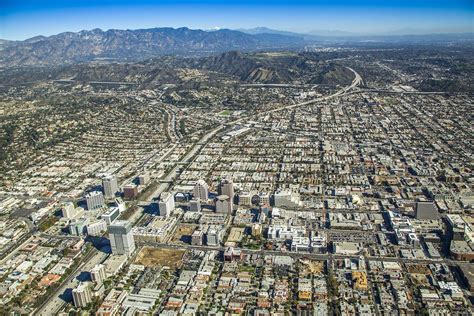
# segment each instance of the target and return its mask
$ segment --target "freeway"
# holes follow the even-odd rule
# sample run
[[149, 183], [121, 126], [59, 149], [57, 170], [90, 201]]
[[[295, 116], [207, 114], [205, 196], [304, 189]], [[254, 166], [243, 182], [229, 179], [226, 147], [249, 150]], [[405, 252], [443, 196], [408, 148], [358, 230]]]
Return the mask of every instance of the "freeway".
[[390, 94], [411, 95], [445, 95], [454, 94], [451, 92], [429, 91], [398, 91], [379, 89], [362, 89], [352, 92], [353, 93], [377, 93]]
[[[102, 262], [107, 258], [108, 254], [100, 252], [95, 249], [82, 258], [80, 265], [62, 281], [57, 290], [51, 296], [47, 297], [43, 304], [33, 313], [36, 315], [49, 315], [56, 314], [66, 303], [62, 296], [68, 289], [75, 288], [79, 282], [78, 278], [82, 271], [89, 271], [97, 264]], [[178, 178], [180, 173], [191, 163], [193, 159], [207, 144], [218, 132], [230, 126], [241, 122], [250, 118], [250, 116], [246, 116], [237, 120], [221, 124], [204, 135], [180, 160], [168, 173], [164, 178], [165, 183], [161, 183], [155, 191], [147, 198], [146, 202], [150, 202], [161, 193], [168, 189], [172, 182]], [[315, 103], [344, 95], [361, 84], [362, 79], [358, 73], [351, 68], [346, 67], [354, 73], [355, 77], [351, 85], [347, 86], [328, 96], [322, 97], [299, 103], [285, 106], [270, 110], [261, 112], [260, 114], [272, 113]], [[263, 250], [244, 250], [248, 252], [267, 254], [287, 254], [293, 257], [313, 257], [322, 260], [329, 258], [337, 258], [337, 256], [330, 254], [313, 254], [283, 253], [279, 251]], [[187, 246], [203, 250], [223, 250], [225, 247]], [[177, 246], [156, 243], [156, 246], [165, 247], [181, 247]], [[176, 132], [176, 122], [172, 116], [171, 126]], [[109, 83], [106, 84], [124, 84], [122, 83]], [[165, 157], [169, 152], [168, 152], [161, 157]], [[148, 160], [155, 156], [151, 155]]]
[[253, 83], [251, 84], [241, 84], [240, 87], [258, 88], [259, 87], [280, 88], [313, 88], [321, 86], [324, 87], [328, 87], [333, 86], [335, 85], [323, 84], [281, 84], [261, 83]]
[[[356, 71], [349, 67], [345, 67], [353, 72], [355, 77], [350, 85], [343, 88], [330, 95], [317, 98], [306, 101], [299, 103], [280, 107], [270, 110], [264, 111], [257, 114], [262, 115], [267, 114], [295, 108], [316, 103], [321, 101], [325, 101], [333, 98], [342, 96], [348, 93], [362, 83], [362, 78]], [[236, 124], [248, 119], [250, 117], [244, 117], [233, 121], [227, 124], [231, 125], [232, 124]]]
[[[214, 136], [220, 131], [228, 127], [242, 122], [251, 118], [250, 116], [244, 116], [242, 118], [222, 124], [204, 135], [192, 148], [185, 156], [180, 159], [176, 164], [160, 182], [160, 184], [154, 192], [147, 197], [146, 201], [140, 201], [143, 202], [151, 202], [163, 192], [168, 189], [172, 182], [177, 179], [182, 170], [183, 170], [192, 162], [191, 159], [201, 151], [213, 136]], [[307, 101], [295, 104], [284, 106], [274, 109], [260, 112], [259, 115], [281, 111], [315, 103], [344, 95], [358, 86], [362, 83], [362, 78], [356, 71], [349, 67], [345, 67], [354, 73], [354, 78], [351, 85], [344, 87], [331, 95], [317, 98]]]

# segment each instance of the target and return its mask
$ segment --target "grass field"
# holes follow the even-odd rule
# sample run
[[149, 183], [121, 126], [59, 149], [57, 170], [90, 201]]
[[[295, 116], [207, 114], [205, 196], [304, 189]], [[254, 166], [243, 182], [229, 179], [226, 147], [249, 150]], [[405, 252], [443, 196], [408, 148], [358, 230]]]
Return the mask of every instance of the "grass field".
[[231, 110], [225, 110], [219, 113], [218, 114], [218, 115], [223, 116], [229, 116], [233, 113], [232, 112]]
[[182, 258], [186, 250], [164, 249], [149, 247], [144, 247], [139, 253], [134, 263], [143, 265], [147, 267], [166, 266], [174, 269], [178, 267], [181, 263]]

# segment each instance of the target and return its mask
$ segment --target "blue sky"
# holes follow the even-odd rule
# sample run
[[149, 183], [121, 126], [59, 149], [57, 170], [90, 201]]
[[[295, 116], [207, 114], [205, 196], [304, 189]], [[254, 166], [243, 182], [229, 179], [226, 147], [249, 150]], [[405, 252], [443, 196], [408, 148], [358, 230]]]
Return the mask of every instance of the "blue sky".
[[73, 0], [52, 1], [32, 0], [21, 1], [11, 0], [0, 0], [0, 38], [21, 40], [37, 35], [51, 35], [66, 31], [79, 31], [85, 29], [102, 28], [133, 29], [169, 26], [174, 27], [186, 26], [191, 28], [210, 29], [215, 27], [236, 29], [263, 26], [283, 30], [299, 32], [308, 32], [314, 30], [339, 30], [360, 33], [389, 33], [393, 31], [399, 31], [407, 33], [460, 32], [474, 32], [474, 0], [414, 0], [408, 1], [372, 0], [352, 1], [332, 0], [255, 1], [213, 0], [201, 1], [189, 0], [161, 1], [139, 0], [121, 0], [109, 1]]

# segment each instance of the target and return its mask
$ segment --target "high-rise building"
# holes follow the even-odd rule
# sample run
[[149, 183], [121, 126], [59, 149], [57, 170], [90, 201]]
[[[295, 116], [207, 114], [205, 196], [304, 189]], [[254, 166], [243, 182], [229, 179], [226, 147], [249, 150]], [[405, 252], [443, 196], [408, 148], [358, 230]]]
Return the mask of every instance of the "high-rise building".
[[223, 179], [220, 184], [219, 189], [219, 195], [227, 195], [230, 199], [230, 200], [233, 204], [234, 194], [234, 190], [233, 181], [230, 179]]
[[121, 221], [116, 221], [109, 226], [108, 229], [110, 242], [111, 244], [112, 254], [125, 254], [130, 255], [135, 249], [135, 243], [134, 238], [132, 232], [132, 225], [129, 221], [119, 220]]
[[118, 184], [117, 181], [117, 177], [114, 175], [106, 175], [102, 180], [102, 184], [104, 192], [105, 197], [107, 198], [111, 198], [115, 196], [115, 195], [119, 190]]
[[99, 220], [94, 220], [87, 225], [86, 229], [89, 236], [100, 236], [101, 234], [107, 230], [107, 223], [102, 219], [97, 219]]
[[165, 192], [161, 194], [159, 204], [158, 202], [159, 210], [159, 215], [162, 216], [168, 217], [174, 209], [175, 207], [174, 195], [168, 192]]
[[73, 301], [75, 306], [79, 308], [85, 307], [90, 303], [92, 302], [92, 293], [89, 282], [81, 282], [76, 288], [72, 290]]
[[72, 218], [77, 214], [76, 209], [73, 203], [71, 202], [67, 202], [63, 203], [61, 208], [63, 217], [68, 219]]
[[216, 198], [216, 212], [219, 213], [231, 213], [232, 211], [232, 203], [228, 196], [226, 195], [221, 195]]
[[138, 189], [137, 185], [136, 185], [132, 183], [132, 184], [125, 185], [123, 188], [124, 198], [129, 199], [134, 199], [138, 194]]
[[433, 202], [420, 201], [416, 203], [416, 205], [415, 218], [421, 220], [426, 220], [437, 219], [438, 217], [438, 210], [434, 204]]
[[139, 186], [140, 185], [147, 185], [149, 183], [150, 177], [148, 172], [145, 172], [141, 174], [138, 177]]
[[85, 197], [88, 210], [92, 210], [100, 208], [105, 205], [105, 201], [104, 196], [102, 192], [96, 191], [91, 191], [93, 192], [89, 192]]
[[90, 271], [91, 279], [91, 280], [97, 284], [102, 284], [103, 282], [106, 278], [105, 266], [102, 264], [98, 264]]
[[200, 200], [205, 202], [208, 200], [209, 190], [208, 184], [203, 180], [201, 179], [202, 180], [198, 180], [194, 187], [193, 191], [194, 199], [200, 199]]

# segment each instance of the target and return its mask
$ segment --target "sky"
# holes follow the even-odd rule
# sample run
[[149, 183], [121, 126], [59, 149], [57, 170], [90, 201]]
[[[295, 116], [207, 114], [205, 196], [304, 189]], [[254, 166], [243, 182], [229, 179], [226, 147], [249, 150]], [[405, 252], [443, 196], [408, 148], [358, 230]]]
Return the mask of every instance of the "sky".
[[317, 30], [335, 30], [366, 34], [408, 34], [474, 32], [474, 0], [402, 0], [398, 1], [386, 0], [295, 0], [291, 1], [271, 0], [252, 1], [218, 0], [197, 1], [193, 0], [165, 0], [161, 1], [141, 0], [107, 0], [103, 1], [81, 0], [27, 0], [23, 1], [11, 0], [0, 0], [0, 39], [22, 40], [38, 35], [52, 35], [67, 31], [89, 30], [94, 28], [109, 29], [133, 29], [159, 27], [188, 27], [194, 29], [204, 29], [225, 28], [234, 29], [260, 27], [264, 26], [280, 30], [299, 32], [309, 32]]

